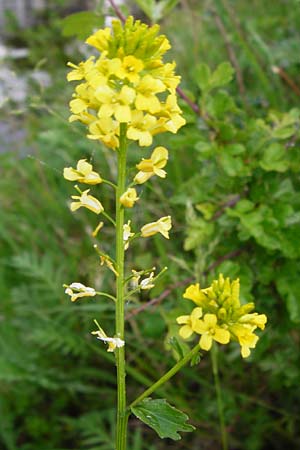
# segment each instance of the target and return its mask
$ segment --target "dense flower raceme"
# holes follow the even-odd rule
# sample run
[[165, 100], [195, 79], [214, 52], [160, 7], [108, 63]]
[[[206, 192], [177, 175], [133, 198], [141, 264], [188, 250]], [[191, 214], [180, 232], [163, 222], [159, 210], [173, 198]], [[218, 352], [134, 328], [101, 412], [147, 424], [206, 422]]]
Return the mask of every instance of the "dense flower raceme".
[[240, 284], [238, 279], [231, 282], [229, 278], [224, 279], [223, 275], [220, 274], [218, 280], [213, 281], [212, 285], [205, 289], [200, 289], [200, 284], [195, 284], [188, 287], [182, 297], [193, 301], [197, 306], [190, 315], [179, 316], [176, 322], [182, 326], [179, 331], [180, 336], [184, 339], [188, 339], [195, 333], [201, 336], [199, 342], [200, 348], [209, 351], [214, 341], [223, 344], [227, 344], [231, 340], [239, 342], [242, 356], [247, 358], [250, 354], [250, 349], [254, 348], [259, 338], [254, 332], [257, 328], [264, 329], [267, 321], [266, 315], [252, 312], [255, 306], [253, 302], [241, 305], [239, 295]]
[[112, 149], [116, 149], [119, 144], [120, 123], [127, 123], [127, 138], [138, 142], [140, 146], [151, 146], [154, 135], [168, 131], [174, 133], [185, 124], [176, 100], [176, 88], [180, 81], [180, 77], [174, 74], [175, 63], [163, 63], [162, 56], [171, 47], [165, 35], [158, 35], [159, 29], [157, 25], [150, 27], [129, 17], [123, 26], [119, 20], [113, 21], [112, 27], [99, 30], [87, 39], [87, 43], [98, 50], [102, 54], [97, 58], [91, 56], [88, 60], [77, 64], [67, 63], [73, 69], [67, 76], [68, 81], [79, 81], [70, 104], [71, 113], [69, 121], [79, 120], [88, 127], [88, 138], [99, 140]]

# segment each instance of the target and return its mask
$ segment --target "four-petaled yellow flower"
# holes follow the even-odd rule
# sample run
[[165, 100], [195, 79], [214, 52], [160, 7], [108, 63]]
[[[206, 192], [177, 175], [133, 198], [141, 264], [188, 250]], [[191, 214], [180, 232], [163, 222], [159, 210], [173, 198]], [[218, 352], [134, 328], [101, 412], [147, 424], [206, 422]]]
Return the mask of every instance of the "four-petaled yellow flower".
[[95, 93], [95, 97], [100, 100], [102, 104], [99, 109], [98, 116], [100, 119], [114, 115], [116, 120], [121, 123], [127, 123], [131, 121], [131, 110], [130, 106], [133, 102], [136, 94], [134, 89], [127, 86], [122, 87], [119, 93], [113, 89], [106, 85], [98, 87]]
[[118, 126], [117, 122], [110, 117], [106, 117], [108, 118], [104, 118], [95, 121], [89, 124], [89, 130], [90, 134], [87, 137], [94, 140], [99, 140], [101, 141], [110, 148], [115, 149], [119, 144], [119, 140], [116, 134]]
[[153, 140], [153, 132], [155, 129], [157, 122], [157, 118], [149, 114], [144, 115], [142, 111], [134, 110], [132, 113], [132, 119], [128, 126], [127, 134], [127, 138], [136, 141], [138, 141], [140, 146], [148, 146], [152, 144]]
[[214, 340], [222, 344], [227, 344], [230, 340], [230, 335], [229, 331], [217, 325], [217, 319], [216, 315], [207, 313], [204, 316], [203, 320], [199, 320], [194, 323], [193, 330], [197, 333], [202, 335], [199, 342], [200, 347], [205, 350], [210, 350], [213, 340]]
[[72, 196], [72, 199], [77, 200], [76, 202], [72, 202], [70, 207], [71, 211], [75, 211], [79, 209], [80, 207], [84, 207], [88, 209], [97, 214], [100, 214], [104, 209], [102, 205], [99, 200], [94, 197], [90, 195], [87, 193], [91, 190], [89, 189], [83, 192], [82, 192], [80, 196]]
[[65, 168], [63, 174], [64, 178], [70, 181], [77, 181], [81, 183], [92, 185], [95, 185], [103, 182], [100, 176], [97, 172], [93, 171], [93, 166], [86, 161], [86, 159], [82, 159], [78, 161], [76, 170], [71, 167]]
[[123, 69], [122, 75], [131, 82], [133, 83], [137, 83], [139, 81], [140, 77], [139, 73], [143, 70], [144, 66], [143, 62], [139, 59], [135, 57], [132, 55], [127, 55], [129, 56], [125, 56], [122, 62], [122, 71]]
[[90, 71], [94, 69], [94, 63], [95, 57], [91, 56], [88, 60], [84, 62], [80, 62], [78, 66], [70, 62], [67, 63], [68, 66], [73, 68], [75, 70], [73, 70], [67, 74], [67, 80], [70, 81], [79, 81], [83, 79], [88, 75]]
[[202, 316], [202, 309], [201, 307], [197, 307], [195, 308], [194, 308], [191, 314], [187, 315], [179, 316], [176, 320], [178, 324], [183, 325], [179, 330], [179, 334], [183, 339], [187, 339], [192, 336], [194, 332], [194, 328], [195, 324]]
[[230, 326], [230, 331], [232, 334], [238, 341], [241, 346], [241, 353], [242, 357], [247, 358], [250, 354], [250, 349], [255, 348], [256, 344], [258, 340], [258, 336], [253, 333], [256, 327], [254, 326], [248, 325], [232, 324], [234, 325]]
[[160, 146], [155, 148], [151, 155], [149, 159], [145, 159], [143, 158], [141, 162], [136, 166], [139, 171], [134, 178], [134, 183], [141, 184], [145, 182], [150, 178], [155, 175], [156, 175], [162, 178], [166, 178], [166, 172], [162, 168], [166, 166], [168, 159], [168, 150], [164, 147]]
[[94, 288], [88, 287], [87, 287], [81, 283], [75, 282], [68, 286], [65, 285], [66, 288], [65, 291], [66, 294], [70, 295], [71, 299], [72, 302], [76, 301], [78, 298], [95, 296], [96, 292]]
[[171, 216], [167, 216], [160, 218], [158, 221], [149, 223], [145, 225], [141, 228], [141, 236], [144, 237], [149, 237], [154, 235], [158, 233], [161, 233], [165, 238], [169, 239], [169, 231], [172, 227]]
[[139, 198], [137, 195], [136, 189], [132, 188], [128, 188], [122, 195], [120, 198], [120, 201], [123, 206], [127, 208], [132, 208], [134, 205], [139, 199]]
[[149, 113], [154, 114], [159, 112], [161, 108], [161, 104], [159, 100], [156, 96], [156, 94], [160, 93], [165, 91], [165, 86], [161, 80], [156, 79], [149, 75], [145, 75], [140, 82], [136, 87], [137, 96], [136, 97], [135, 105], [138, 110], [151, 112]]

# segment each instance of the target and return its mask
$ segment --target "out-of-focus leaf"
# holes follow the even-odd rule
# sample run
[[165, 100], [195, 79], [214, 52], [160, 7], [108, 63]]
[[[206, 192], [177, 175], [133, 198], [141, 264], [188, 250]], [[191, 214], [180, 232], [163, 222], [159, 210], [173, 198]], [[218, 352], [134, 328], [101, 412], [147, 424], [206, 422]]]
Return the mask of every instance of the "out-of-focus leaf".
[[62, 34], [67, 37], [71, 36], [75, 36], [79, 39], [84, 39], [88, 37], [92, 32], [96, 28], [100, 28], [103, 24], [103, 17], [100, 16], [90, 11], [84, 11], [72, 14], [66, 17], [62, 21]]
[[288, 162], [286, 159], [286, 154], [284, 149], [282, 145], [278, 143], [273, 143], [264, 150], [263, 157], [259, 164], [264, 170], [269, 171], [285, 172], [288, 168]]

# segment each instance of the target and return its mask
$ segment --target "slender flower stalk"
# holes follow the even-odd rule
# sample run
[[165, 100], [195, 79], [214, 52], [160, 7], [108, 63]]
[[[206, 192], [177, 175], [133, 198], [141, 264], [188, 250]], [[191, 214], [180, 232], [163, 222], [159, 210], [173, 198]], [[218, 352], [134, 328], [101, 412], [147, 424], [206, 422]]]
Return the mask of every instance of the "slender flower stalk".
[[[126, 124], [121, 124], [120, 131], [120, 144], [118, 152], [118, 178], [116, 194], [116, 268], [118, 273], [117, 280], [117, 284], [116, 320], [116, 336], [125, 341], [124, 334], [124, 254], [125, 254], [123, 238], [124, 216], [124, 208], [120, 200], [125, 190], [126, 174], [126, 157], [127, 151]], [[126, 436], [127, 422], [128, 418], [126, 414], [126, 388], [125, 379], [126, 375], [125, 368], [125, 346], [116, 349], [117, 381], [117, 425], [116, 450], [126, 450]]]
[[216, 344], [217, 343], [213, 343], [211, 351], [212, 370], [213, 372], [215, 387], [217, 398], [218, 412], [220, 427], [220, 431], [222, 443], [222, 450], [228, 450], [228, 437], [226, 429], [224, 413], [224, 408], [222, 396], [222, 392], [219, 375], [218, 360], [218, 348]]

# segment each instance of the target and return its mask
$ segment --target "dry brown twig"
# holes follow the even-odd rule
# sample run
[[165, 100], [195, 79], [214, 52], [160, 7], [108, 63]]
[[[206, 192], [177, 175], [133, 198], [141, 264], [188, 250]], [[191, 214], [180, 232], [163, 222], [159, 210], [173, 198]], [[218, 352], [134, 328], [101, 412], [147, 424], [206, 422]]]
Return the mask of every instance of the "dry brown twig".
[[242, 72], [239, 65], [234, 49], [232, 45], [226, 29], [221, 19], [215, 10], [212, 11], [214, 20], [219, 31], [224, 41], [225, 46], [228, 54], [229, 59], [236, 71], [237, 81], [241, 97], [245, 102], [245, 93], [246, 91], [243, 78]]

